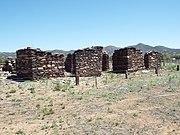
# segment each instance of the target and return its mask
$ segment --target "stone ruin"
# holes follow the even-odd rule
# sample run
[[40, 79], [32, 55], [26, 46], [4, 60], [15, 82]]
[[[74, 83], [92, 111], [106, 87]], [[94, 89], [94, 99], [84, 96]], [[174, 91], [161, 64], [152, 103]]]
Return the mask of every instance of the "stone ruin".
[[24, 79], [34, 80], [42, 78], [57, 77], [63, 77], [64, 75], [64, 55], [60, 54], [53, 54], [50, 52], [46, 52], [42, 51], [39, 49], [33, 49], [29, 47], [25, 49], [21, 49], [16, 52], [17, 56], [16, 61], [16, 68], [17, 76]]
[[113, 63], [113, 71], [116, 72], [124, 72], [125, 70], [132, 71], [137, 71], [139, 69], [144, 69], [144, 58], [143, 53], [139, 50], [135, 48], [131, 47], [132, 48], [124, 48], [117, 50], [115, 50], [112, 57]]
[[144, 61], [144, 56], [143, 52], [139, 49], [136, 49], [136, 63], [138, 67], [138, 70], [143, 69], [145, 68]]
[[110, 67], [109, 66], [109, 54], [108, 56], [107, 52], [103, 52], [102, 61], [102, 71], [108, 71]]
[[65, 63], [65, 71], [68, 72], [72, 73], [73, 71], [73, 54], [69, 53], [66, 58]]
[[99, 76], [101, 76], [102, 68], [102, 51], [103, 47], [95, 47], [91, 48], [87, 48], [82, 50], [78, 50], [74, 52], [73, 57], [73, 75], [74, 73], [77, 77], [77, 75], [81, 77]]
[[16, 68], [15, 59], [14, 59], [10, 57], [8, 57], [6, 61], [5, 62], [5, 63], [2, 67], [2, 71], [6, 71], [10, 73], [15, 74], [16, 72]]
[[66, 71], [71, 73], [76, 76], [85, 77], [96, 76], [100, 76], [103, 68], [105, 70], [109, 68], [109, 62], [107, 62], [109, 57], [107, 57], [107, 53], [105, 56], [104, 54], [104, 60], [103, 57], [103, 47], [99, 46], [96, 46], [96, 47], [81, 49], [83, 50], [78, 50], [76, 51], [72, 54], [68, 54], [66, 60], [65, 65], [65, 69]]
[[145, 53], [144, 58], [144, 62], [146, 70], [147, 69], [156, 68], [161, 66], [161, 53], [154, 51], [149, 52]]

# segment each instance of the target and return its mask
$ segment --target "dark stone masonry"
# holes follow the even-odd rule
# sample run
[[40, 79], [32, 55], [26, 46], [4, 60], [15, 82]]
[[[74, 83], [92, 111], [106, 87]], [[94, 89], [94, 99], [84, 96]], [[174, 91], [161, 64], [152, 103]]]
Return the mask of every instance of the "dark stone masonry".
[[135, 48], [131, 47], [132, 48], [124, 48], [117, 50], [114, 51], [112, 59], [113, 61], [113, 71], [116, 72], [124, 72], [125, 70], [132, 71], [137, 71], [139, 69], [143, 69], [144, 67], [144, 60], [143, 53], [139, 50]]
[[154, 51], [149, 52], [145, 53], [144, 58], [145, 67], [146, 69], [157, 68], [161, 66], [161, 53]]
[[42, 51], [39, 49], [33, 49], [29, 47], [25, 49], [21, 49], [16, 52], [17, 56], [16, 63], [16, 68], [17, 76], [24, 79], [37, 80], [35, 79], [54, 77], [63, 77], [64, 75], [64, 55], [60, 54], [54, 54], [54, 55], [50, 52], [46, 52]]

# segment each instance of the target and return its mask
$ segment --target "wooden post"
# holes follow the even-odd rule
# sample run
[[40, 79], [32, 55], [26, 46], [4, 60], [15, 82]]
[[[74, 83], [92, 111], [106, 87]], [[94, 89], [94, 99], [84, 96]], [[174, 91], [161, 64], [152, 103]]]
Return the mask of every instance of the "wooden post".
[[179, 71], [179, 65], [177, 65], [177, 71]]
[[95, 75], [95, 85], [97, 89], [97, 77]]
[[76, 84], [78, 87], [79, 83], [79, 75], [76, 75]]
[[125, 78], [128, 79], [128, 70], [125, 70]]
[[159, 68], [157, 66], [155, 69], [155, 75], [156, 73], [158, 77], [159, 74]]

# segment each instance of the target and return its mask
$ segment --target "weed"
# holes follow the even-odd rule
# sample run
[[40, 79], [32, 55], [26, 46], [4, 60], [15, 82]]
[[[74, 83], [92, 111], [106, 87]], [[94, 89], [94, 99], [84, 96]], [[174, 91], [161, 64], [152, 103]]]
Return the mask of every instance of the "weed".
[[42, 77], [41, 76], [40, 81], [42, 81], [43, 84], [45, 82], [49, 79], [46, 77]]
[[48, 107], [49, 106], [53, 106], [53, 101], [51, 100], [50, 99]]
[[71, 89], [69, 88], [73, 88], [73, 86], [71, 84], [71, 80], [66, 81], [65, 83], [55, 82], [53, 83], [54, 87], [54, 91], [59, 91], [66, 92], [64, 91]]
[[121, 133], [112, 133], [112, 135], [124, 135]]
[[25, 114], [29, 111], [25, 110], [21, 112], [21, 114]]
[[104, 92], [106, 93], [102, 93], [97, 96], [97, 98], [101, 98], [100, 97], [104, 98], [108, 101], [114, 100], [118, 98], [117, 94], [112, 92]]
[[47, 125], [43, 125], [41, 128], [41, 130], [49, 129], [51, 127]]
[[12, 90], [10, 91], [8, 92], [10, 93], [16, 93], [16, 90]]
[[7, 96], [6, 94], [6, 98], [8, 98], [12, 96], [8, 94]]
[[27, 134], [23, 131], [20, 130], [15, 133], [18, 135], [25, 135]]
[[110, 74], [110, 78], [112, 79], [116, 76], [113, 74], [114, 73]]
[[177, 104], [180, 108], [180, 102], [177, 102]]
[[133, 113], [133, 117], [138, 117], [138, 114], [137, 113]]
[[16, 99], [16, 102], [22, 102], [24, 100], [18, 99]]
[[178, 91], [174, 88], [169, 87], [169, 88], [164, 91], [166, 92], [176, 92]]
[[35, 92], [35, 88], [33, 87], [28, 89], [29, 91], [30, 89], [30, 93], [34, 94]]
[[58, 91], [62, 90], [63, 86], [61, 83], [57, 82], [55, 82], [54, 85], [54, 91]]
[[94, 119], [91, 117], [87, 119], [87, 122], [90, 122]]
[[54, 114], [54, 112], [52, 108], [47, 108], [45, 107], [42, 111], [44, 115], [45, 117], [45, 115], [49, 115]]
[[20, 89], [22, 89], [23, 88], [19, 82], [18, 87]]
[[107, 109], [108, 113], [112, 113], [114, 111], [112, 109], [108, 107], [108, 111]]
[[82, 100], [82, 96], [80, 96], [76, 99], [81, 100]]
[[64, 122], [60, 116], [59, 121], [59, 123], [63, 123]]
[[74, 113], [70, 114], [73, 116], [71, 117], [75, 117], [74, 118], [78, 115]]
[[14, 102], [17, 100], [13, 98], [11, 101]]
[[8, 114], [10, 115], [15, 115], [15, 112], [11, 112], [11, 113]]
[[176, 70], [176, 65], [169, 65], [165, 67], [165, 69], [171, 71], [172, 72]]
[[40, 104], [37, 104], [36, 107], [37, 108], [39, 109], [40, 108]]
[[53, 128], [53, 135], [59, 135], [58, 131], [58, 127], [55, 121], [53, 121], [51, 128]]
[[61, 105], [63, 106], [60, 108], [65, 109], [65, 105]]
[[13, 98], [11, 101], [14, 102], [22, 102], [24, 100], [18, 99]]
[[36, 100], [38, 101], [43, 100], [45, 100], [45, 98], [37, 98]]
[[104, 84], [107, 84], [108, 82], [108, 77], [106, 75], [105, 78], [103, 81]]

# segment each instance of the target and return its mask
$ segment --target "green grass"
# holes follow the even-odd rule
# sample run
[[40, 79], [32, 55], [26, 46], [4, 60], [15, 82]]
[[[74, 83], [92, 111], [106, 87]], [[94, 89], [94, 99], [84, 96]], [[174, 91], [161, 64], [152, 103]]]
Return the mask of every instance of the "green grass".
[[70, 89], [73, 88], [73, 85], [72, 85], [70, 80], [66, 81], [65, 83], [57, 82], [59, 81], [53, 82], [53, 91], [60, 91], [65, 92], [65, 91]]

